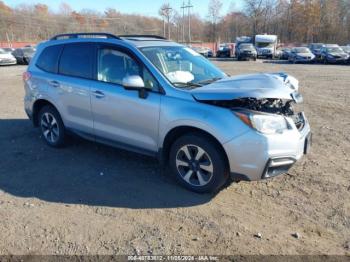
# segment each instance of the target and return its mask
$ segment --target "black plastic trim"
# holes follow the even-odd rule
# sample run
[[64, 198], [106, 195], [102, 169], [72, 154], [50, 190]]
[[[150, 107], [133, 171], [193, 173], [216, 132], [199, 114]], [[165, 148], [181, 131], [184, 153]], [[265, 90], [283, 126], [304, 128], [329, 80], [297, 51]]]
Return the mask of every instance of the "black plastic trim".
[[117, 36], [109, 33], [93, 32], [87, 32], [83, 33], [71, 33], [59, 34], [54, 36], [49, 40], [58, 40], [58, 38], [65, 38], [65, 37], [69, 39], [75, 38], [79, 38], [81, 36], [104, 36], [107, 38], [113, 39], [117, 39], [121, 40], [120, 37]]
[[[267, 162], [265, 166], [264, 170], [262, 174], [261, 179], [265, 179], [272, 178], [285, 173], [295, 164], [296, 160], [295, 158], [291, 157], [278, 157], [274, 158], [270, 158]], [[273, 160], [277, 160], [278, 159], [285, 159], [292, 160], [293, 162], [292, 164], [282, 165], [283, 166], [270, 167], [270, 165]], [[273, 174], [273, 175], [268, 176], [269, 168], [276, 168], [274, 169], [278, 171]]]
[[[119, 38], [150, 38], [162, 40], [167, 40], [167, 38], [157, 35], [146, 35], [148, 34], [142, 35], [142, 34], [140, 35], [118, 35]], [[139, 39], [134, 39], [137, 40]]]

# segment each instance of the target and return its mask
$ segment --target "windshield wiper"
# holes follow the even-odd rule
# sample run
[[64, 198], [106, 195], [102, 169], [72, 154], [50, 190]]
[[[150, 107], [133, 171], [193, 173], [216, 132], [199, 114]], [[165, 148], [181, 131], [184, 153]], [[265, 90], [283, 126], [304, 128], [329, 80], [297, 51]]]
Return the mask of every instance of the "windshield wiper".
[[213, 78], [207, 79], [197, 82], [197, 84], [206, 85], [204, 84], [209, 84], [222, 79], [221, 77], [215, 77]]
[[186, 87], [193, 87], [193, 88], [197, 87], [201, 87], [202, 85], [198, 83], [188, 82], [174, 82], [171, 84], [176, 85], [180, 85]]

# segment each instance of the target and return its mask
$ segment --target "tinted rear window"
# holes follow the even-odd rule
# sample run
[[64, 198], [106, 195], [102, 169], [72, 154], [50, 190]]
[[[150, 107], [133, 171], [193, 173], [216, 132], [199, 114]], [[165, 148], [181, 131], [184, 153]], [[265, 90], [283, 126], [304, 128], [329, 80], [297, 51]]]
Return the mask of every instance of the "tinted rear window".
[[74, 44], [67, 44], [64, 48], [61, 57], [59, 65], [59, 73], [65, 75], [86, 78], [92, 78], [93, 58], [93, 46], [88, 43], [78, 43]]
[[40, 55], [37, 61], [36, 65], [41, 69], [48, 72], [53, 73], [57, 73], [58, 67], [58, 63], [59, 57], [63, 48], [63, 45], [53, 45], [55, 46], [50, 46], [44, 49]]

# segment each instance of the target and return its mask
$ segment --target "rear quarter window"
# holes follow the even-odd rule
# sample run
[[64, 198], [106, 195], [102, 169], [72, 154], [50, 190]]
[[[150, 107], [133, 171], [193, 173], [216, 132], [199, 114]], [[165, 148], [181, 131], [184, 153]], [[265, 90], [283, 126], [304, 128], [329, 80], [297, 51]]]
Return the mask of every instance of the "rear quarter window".
[[63, 75], [78, 77], [85, 78], [89, 78], [89, 79], [93, 78], [93, 69], [94, 49], [93, 45], [89, 43], [74, 43], [72, 44], [66, 44], [63, 49], [59, 64], [59, 73]]
[[47, 72], [53, 73], [57, 73], [58, 69], [58, 65], [59, 57], [62, 51], [63, 47], [63, 45], [53, 45], [55, 46], [50, 46], [45, 48], [40, 55], [37, 61], [36, 66], [41, 69]]

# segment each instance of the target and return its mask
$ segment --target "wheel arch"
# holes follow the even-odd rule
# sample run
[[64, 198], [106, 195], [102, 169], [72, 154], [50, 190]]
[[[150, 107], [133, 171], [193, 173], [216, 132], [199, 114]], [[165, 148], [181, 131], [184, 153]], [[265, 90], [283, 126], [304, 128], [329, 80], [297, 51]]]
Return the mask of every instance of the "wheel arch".
[[222, 145], [216, 137], [210, 133], [200, 128], [195, 127], [191, 126], [187, 126], [183, 125], [184, 126], [179, 126], [175, 127], [168, 131], [168, 132], [165, 136], [163, 142], [160, 156], [161, 160], [161, 162], [163, 165], [168, 162], [169, 158], [169, 155], [172, 144], [180, 137], [184, 135], [192, 133], [193, 134], [200, 134], [206, 137], [207, 137], [207, 139], [212, 141], [220, 150], [223, 155], [225, 162], [225, 167], [228, 171], [229, 169], [229, 163], [226, 151]]
[[40, 111], [44, 106], [49, 105], [53, 107], [58, 111], [56, 106], [53, 103], [46, 99], [39, 99], [35, 101], [33, 105], [33, 123], [36, 128], [39, 124], [39, 121], [38, 116]]

